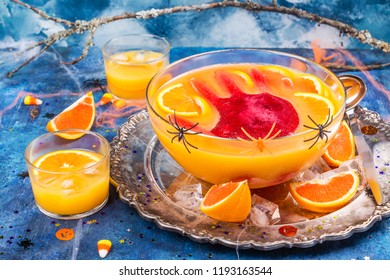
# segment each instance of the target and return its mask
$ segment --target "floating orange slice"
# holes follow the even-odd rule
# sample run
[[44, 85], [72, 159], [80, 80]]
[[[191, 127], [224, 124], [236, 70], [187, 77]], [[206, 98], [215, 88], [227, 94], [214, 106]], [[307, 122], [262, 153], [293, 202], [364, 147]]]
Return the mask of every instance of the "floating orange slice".
[[[48, 123], [46, 127], [49, 132], [57, 131], [71, 128], [78, 129], [90, 130], [92, 126], [95, 119], [95, 107], [94, 100], [92, 92], [89, 92], [81, 97], [76, 101], [52, 119]], [[75, 139], [80, 137], [84, 134], [77, 133], [71, 134], [61, 134], [62, 137], [69, 139]]]
[[[321, 124], [325, 123], [329, 116], [334, 116], [336, 109], [334, 105], [331, 100], [327, 98], [316, 93], [298, 92], [293, 95], [297, 97], [297, 102], [304, 102], [306, 106], [301, 106], [309, 109], [307, 113], [317, 124]], [[297, 108], [299, 108], [301, 104], [297, 104]], [[308, 107], [307, 104], [311, 104]]]
[[102, 156], [100, 154], [92, 152], [81, 150], [59, 150], [55, 151], [45, 154], [39, 158], [34, 162], [34, 166], [41, 169], [48, 171], [57, 172], [66, 172], [77, 171], [87, 167], [91, 166], [101, 160]]
[[339, 167], [341, 163], [351, 159], [356, 155], [356, 150], [355, 146], [354, 137], [352, 133], [348, 124], [344, 120], [340, 126], [334, 138], [328, 147], [323, 156], [323, 158], [330, 166], [335, 167]]
[[352, 170], [341, 172], [331, 178], [323, 179], [312, 179], [314, 180], [298, 183], [290, 183], [290, 192], [295, 200], [302, 208], [316, 212], [323, 213], [329, 213], [337, 210], [348, 204], [357, 192], [360, 182], [359, 176], [356, 171]]
[[316, 93], [320, 95], [325, 95], [326, 97], [326, 92], [324, 91], [325, 87], [324, 88], [323, 83], [320, 79], [313, 75], [307, 74], [301, 74], [298, 79], [301, 79], [303, 85], [308, 89], [312, 89], [310, 92]]
[[166, 112], [172, 114], [175, 112], [176, 115], [190, 117], [194, 117], [199, 115], [202, 111], [202, 107], [206, 102], [202, 101], [200, 97], [195, 98], [189, 95], [182, 84], [178, 83], [170, 86], [162, 90], [157, 98], [157, 102], [160, 108]]
[[246, 180], [238, 182], [231, 182], [214, 185], [211, 187], [201, 202], [200, 210], [209, 217], [226, 222], [240, 222], [244, 220], [250, 212], [251, 206], [251, 194], [250, 189]]

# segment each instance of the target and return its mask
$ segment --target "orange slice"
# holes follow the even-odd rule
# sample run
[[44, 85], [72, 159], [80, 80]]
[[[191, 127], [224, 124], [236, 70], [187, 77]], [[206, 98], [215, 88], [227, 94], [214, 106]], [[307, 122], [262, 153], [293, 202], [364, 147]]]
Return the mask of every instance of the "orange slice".
[[328, 92], [326, 91], [322, 81], [320, 79], [313, 75], [307, 74], [303, 74], [299, 76], [299, 77], [296, 81], [298, 87], [301, 88], [302, 86], [302, 91], [310, 92], [319, 94], [320, 95], [327, 96]]
[[[95, 119], [95, 107], [94, 100], [92, 92], [88, 92], [88, 93], [79, 98], [79, 99], [69, 106], [47, 123], [46, 129], [50, 132], [73, 128], [78, 129], [90, 130], [92, 126]], [[76, 133], [72, 134], [68, 133], [61, 133], [61, 137], [68, 139], [75, 139], [80, 137], [84, 134]]]
[[197, 116], [202, 112], [204, 107], [208, 103], [200, 97], [193, 97], [189, 95], [182, 84], [178, 83], [170, 86], [162, 90], [159, 94], [157, 98], [157, 103], [161, 109], [162, 109], [166, 112], [171, 114], [175, 113], [176, 115], [188, 117], [193, 117]]
[[231, 182], [214, 185], [211, 187], [201, 202], [200, 210], [209, 217], [226, 222], [240, 222], [246, 219], [251, 209], [251, 192], [247, 180], [237, 182]]
[[253, 87], [254, 84], [252, 79], [246, 72], [238, 70], [229, 70], [231, 71], [227, 71], [229, 72], [237, 75], [242, 78], [249, 87]]
[[[298, 97], [297, 101], [303, 102], [307, 105], [302, 107], [308, 108], [307, 114], [318, 124], [324, 124], [328, 118], [328, 114], [334, 117], [336, 109], [334, 105], [331, 100], [323, 96], [317, 94], [317, 93], [298, 92], [293, 95]], [[302, 106], [297, 106], [298, 109]], [[311, 123], [310, 126], [315, 125]]]
[[259, 69], [272, 72], [281, 74], [281, 75], [291, 79], [293, 79], [294, 76], [292, 71], [291, 71], [286, 68], [280, 66], [274, 65], [263, 65], [265, 66], [260, 66]]
[[323, 158], [327, 164], [333, 167], [339, 167], [341, 163], [351, 159], [356, 155], [356, 150], [355, 146], [354, 137], [350, 128], [348, 124], [344, 120], [340, 126], [334, 138], [329, 145], [323, 156]]
[[329, 213], [337, 210], [348, 204], [357, 192], [360, 182], [359, 176], [356, 171], [352, 170], [341, 172], [331, 178], [321, 179], [312, 179], [314, 180], [298, 183], [290, 183], [290, 193], [297, 203], [303, 208], [312, 211], [322, 213]]
[[60, 150], [47, 153], [42, 156], [35, 161], [34, 164], [36, 167], [47, 171], [56, 172], [68, 172], [81, 170], [84, 168], [88, 168], [99, 161], [102, 157], [100, 154], [83, 150], [78, 150]]

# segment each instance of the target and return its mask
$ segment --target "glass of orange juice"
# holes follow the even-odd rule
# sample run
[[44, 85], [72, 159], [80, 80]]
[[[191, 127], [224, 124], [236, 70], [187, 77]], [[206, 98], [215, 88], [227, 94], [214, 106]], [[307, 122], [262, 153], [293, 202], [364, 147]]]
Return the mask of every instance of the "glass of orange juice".
[[[108, 200], [109, 194], [109, 156], [110, 146], [107, 140], [99, 134], [90, 131], [74, 129], [69, 129], [45, 134], [38, 137], [29, 143], [25, 151], [25, 158], [28, 168], [29, 176], [35, 200], [39, 210], [48, 216], [59, 219], [77, 219], [85, 217], [95, 213], [104, 207]], [[75, 137], [66, 137], [77, 133], [81, 133], [82, 136], [76, 139], [67, 139]]]
[[103, 54], [106, 76], [109, 92], [119, 98], [130, 100], [144, 100], [146, 97], [146, 89], [149, 82], [156, 73], [165, 66], [169, 64], [170, 44], [166, 39], [158, 36], [146, 34], [128, 34], [110, 40], [104, 45], [102, 50]]

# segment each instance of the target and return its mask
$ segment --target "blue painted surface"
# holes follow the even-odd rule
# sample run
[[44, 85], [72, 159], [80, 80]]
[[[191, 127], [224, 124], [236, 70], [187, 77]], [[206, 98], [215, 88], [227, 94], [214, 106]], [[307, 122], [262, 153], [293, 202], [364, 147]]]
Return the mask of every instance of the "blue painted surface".
[[[58, 61], [71, 59], [80, 55], [80, 44], [73, 39], [56, 46], [16, 74], [12, 79], [4, 78], [4, 74], [25, 60], [26, 56], [13, 56], [28, 43], [59, 27], [55, 25], [43, 29], [42, 21], [19, 7], [12, 6], [7, 2], [0, 7], [1, 22], [6, 24], [0, 26], [0, 94], [2, 98], [0, 105], [0, 259], [99, 259], [95, 243], [100, 239], [110, 239], [114, 245], [106, 259], [165, 259], [169, 260], [182, 259], [194, 260], [199, 259], [292, 259], [296, 260], [307, 259], [390, 259], [390, 218], [374, 223], [373, 228], [340, 241], [331, 241], [308, 248], [284, 248], [271, 251], [239, 250], [206, 243], [198, 243], [176, 233], [161, 230], [153, 223], [143, 220], [134, 209], [120, 201], [114, 187], [111, 187], [109, 201], [102, 211], [92, 216], [76, 221], [55, 220], [40, 213], [35, 205], [28, 177], [24, 176], [27, 168], [24, 162], [23, 153], [26, 146], [32, 139], [46, 132], [45, 127], [48, 121], [90, 88], [83, 87], [83, 82], [89, 79], [105, 78], [100, 46], [106, 37], [105, 33], [97, 34], [97, 45], [91, 49], [86, 59], [73, 66], [62, 65]], [[277, 25], [279, 18], [272, 25], [265, 20], [259, 25], [260, 17], [241, 12], [234, 14], [230, 12], [226, 15], [231, 19], [241, 16], [244, 23], [250, 23], [255, 17], [258, 29], [242, 32], [241, 39], [223, 32], [221, 36], [214, 30], [214, 36], [208, 35], [206, 18], [213, 23], [220, 22], [227, 23], [224, 12], [209, 12], [204, 16], [193, 14], [160, 18], [142, 23], [128, 22], [129, 26], [136, 29], [168, 36], [173, 44], [171, 61], [211, 49], [232, 46], [232, 42], [240, 42], [246, 47], [285, 48], [281, 50], [312, 58], [312, 53], [305, 39], [301, 37], [295, 40], [286, 35], [298, 24], [288, 19], [290, 26], [285, 28]], [[30, 1], [46, 11], [58, 14], [71, 20], [78, 18], [92, 18], [107, 13], [121, 12], [125, 8], [108, 1], [101, 1], [98, 7], [91, 8], [82, 1], [76, 1], [79, 5], [70, 5], [68, 1]], [[361, 76], [367, 82], [368, 92], [361, 105], [378, 112], [389, 122], [390, 118], [389, 92], [390, 86], [390, 68], [384, 68], [368, 72], [385, 90], [379, 89], [363, 72], [344, 72]], [[372, 14], [379, 7], [385, 7], [384, 15], [379, 16], [373, 33], [381, 39], [390, 41], [387, 27], [389, 9], [387, 1], [359, 1], [368, 6], [366, 13]], [[366, 64], [388, 61], [390, 57], [379, 50], [372, 50], [347, 40], [352, 54]], [[363, 17], [362, 6], [343, 4], [348, 11], [344, 14], [335, 10], [340, 19], [355, 23], [359, 28], [372, 27], [372, 18]], [[38, 95], [43, 101], [36, 119], [30, 117], [31, 107], [23, 105], [23, 96], [28, 93]], [[332, 7], [341, 1], [336, 1], [327, 7], [324, 3], [330, 1], [302, 1], [298, 6], [314, 10], [319, 9], [326, 15], [333, 15]], [[99, 132], [111, 141], [116, 134], [116, 128], [126, 120], [125, 116], [115, 120], [115, 125], [94, 126], [92, 130]], [[67, 242], [56, 239], [54, 235], [57, 230], [66, 227], [76, 230], [76, 238]], [[136, 1], [140, 3], [152, 2], [160, 7], [178, 4], [189, 1]], [[182, 33], [175, 29], [161, 28], [169, 23], [176, 26], [184, 24]], [[26, 250], [18, 244], [26, 238], [34, 244]], [[31, 17], [30, 28], [25, 27], [26, 21], [17, 20], [26, 16]], [[309, 23], [302, 29], [314, 32], [316, 28]], [[132, 10], [147, 9], [150, 5], [140, 4]], [[273, 34], [268, 39], [260, 36], [264, 30]], [[96, 88], [95, 101], [100, 100], [101, 92]], [[280, 28], [284, 31], [275, 37], [274, 28]], [[194, 24], [201, 36], [188, 31], [194, 29]], [[283, 4], [290, 5], [297, 1], [279, 1]], [[11, 14], [14, 18], [11, 22], [5, 19]], [[328, 37], [334, 39], [332, 30]], [[206, 1], [190, 1], [194, 4]], [[75, 16], [77, 9], [82, 14]], [[98, 109], [98, 116], [104, 109]], [[106, 30], [106, 35], [114, 35]]]
[[[83, 81], [89, 78], [100, 78], [104, 77], [99, 48], [94, 48], [89, 58], [76, 66], [68, 67], [57, 67], [50, 59], [51, 55], [47, 55], [11, 79], [3, 79], [0, 89], [4, 100], [0, 106], [2, 111], [1, 126], [0, 161], [2, 173], [0, 188], [0, 205], [2, 212], [0, 219], [0, 259], [99, 259], [95, 245], [99, 239], [110, 239], [113, 243], [113, 247], [106, 259], [283, 259], [363, 259], [367, 256], [371, 259], [390, 259], [390, 220], [386, 219], [377, 223], [368, 231], [356, 234], [346, 240], [326, 242], [307, 249], [293, 248], [278, 249], [273, 251], [237, 250], [219, 245], [197, 243], [179, 234], [161, 230], [153, 223], [146, 221], [139, 217], [135, 210], [121, 201], [112, 186], [109, 201], [102, 211], [92, 216], [76, 221], [60, 221], [45, 216], [39, 212], [35, 206], [28, 178], [22, 176], [26, 169], [23, 157], [23, 150], [31, 139], [46, 132], [45, 127], [49, 119], [46, 114], [56, 114], [79, 97], [68, 93], [75, 92], [82, 94], [82, 90], [78, 91]], [[38, 118], [33, 120], [28, 116], [31, 108], [22, 104], [22, 99], [18, 99], [13, 109], [3, 112], [15, 99], [16, 94], [25, 91], [40, 95], [43, 101]], [[390, 116], [389, 99], [367, 82], [369, 93], [362, 105], [380, 111], [383, 116]], [[71, 241], [60, 241], [55, 238], [55, 232], [64, 226], [76, 230], [76, 238]], [[172, 61], [192, 54], [209, 50], [200, 48], [178, 48], [172, 50]], [[390, 73], [389, 69], [372, 71], [373, 77], [388, 88], [388, 80], [384, 78]], [[116, 134], [115, 127], [103, 127], [91, 129], [102, 134], [110, 141]], [[18, 245], [25, 238], [29, 239], [35, 244], [26, 249]], [[368, 59], [379, 54], [363, 51], [363, 55]], [[311, 54], [306, 50], [288, 50], [300, 54]], [[116, 121], [116, 128], [127, 119], [119, 117]], [[98, 101], [101, 93], [97, 90], [94, 97]], [[50, 97], [50, 94], [62, 92], [60, 96]], [[362, 52], [354, 52], [358, 57]], [[70, 77], [69, 70], [73, 73]]]

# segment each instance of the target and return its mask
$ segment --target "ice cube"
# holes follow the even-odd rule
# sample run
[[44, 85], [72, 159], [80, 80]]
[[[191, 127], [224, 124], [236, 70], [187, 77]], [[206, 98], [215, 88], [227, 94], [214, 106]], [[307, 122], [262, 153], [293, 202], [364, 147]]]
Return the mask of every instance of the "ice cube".
[[173, 195], [173, 201], [180, 206], [186, 209], [191, 210], [196, 212], [200, 212], [200, 210], [199, 210], [202, 198], [202, 188], [200, 183], [196, 184], [190, 185], [187, 185], [182, 187], [177, 190]]
[[278, 205], [256, 194], [255, 193], [252, 197], [252, 207], [250, 215], [250, 221], [259, 226], [264, 226], [277, 223], [280, 219], [280, 216], [279, 209]]
[[128, 61], [128, 57], [126, 55], [122, 54], [116, 54], [111, 57], [111, 58], [115, 60], [123, 61], [125, 61], [123, 62]]
[[76, 191], [76, 187], [75, 183], [73, 179], [66, 179], [62, 181], [61, 185], [62, 189], [62, 193], [65, 195], [69, 195], [75, 192]]
[[85, 169], [87, 169], [84, 173], [84, 174], [88, 174], [93, 175], [98, 173], [98, 172], [97, 168], [89, 168], [92, 166], [96, 164], [96, 162], [91, 162], [89, 163], [88, 163], [85, 165], [84, 166]]
[[138, 62], [144, 62], [146, 60], [146, 56], [144, 51], [137, 51], [134, 56], [133, 59]]
[[332, 170], [329, 166], [323, 159], [321, 156], [313, 165], [299, 174], [294, 178], [294, 181], [308, 181], [317, 178], [321, 174], [328, 171]]
[[69, 189], [74, 187], [74, 180], [72, 179], [66, 179], [62, 181], [61, 185], [63, 189]]
[[258, 208], [252, 207], [249, 218], [252, 223], [257, 226], [263, 227], [268, 225], [270, 224], [270, 220], [268, 216], [263, 211]]

